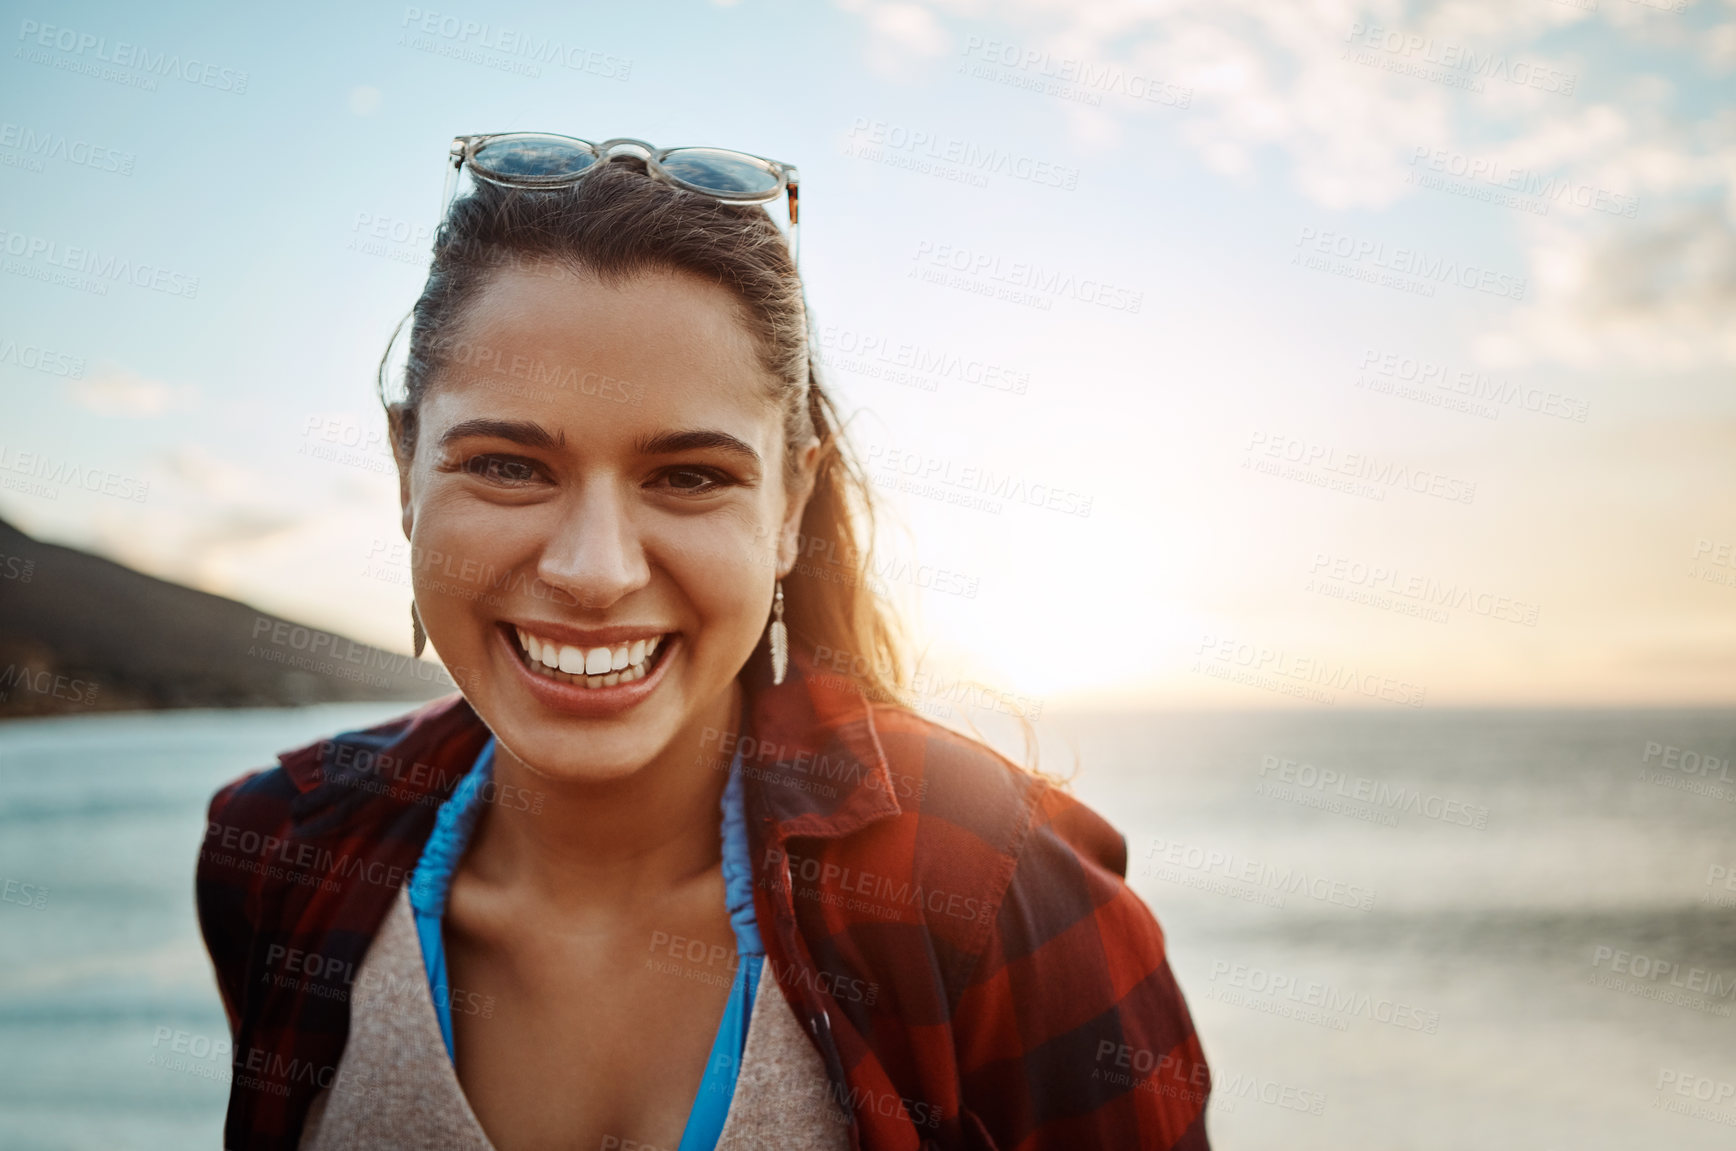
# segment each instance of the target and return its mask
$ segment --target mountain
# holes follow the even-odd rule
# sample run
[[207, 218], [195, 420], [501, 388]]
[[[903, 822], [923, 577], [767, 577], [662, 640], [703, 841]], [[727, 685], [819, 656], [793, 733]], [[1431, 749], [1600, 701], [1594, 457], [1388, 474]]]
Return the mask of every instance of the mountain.
[[345, 701], [423, 701], [457, 690], [443, 668], [261, 612], [245, 604], [148, 576], [101, 557], [38, 541], [0, 519], [0, 717], [169, 708], [270, 706]]

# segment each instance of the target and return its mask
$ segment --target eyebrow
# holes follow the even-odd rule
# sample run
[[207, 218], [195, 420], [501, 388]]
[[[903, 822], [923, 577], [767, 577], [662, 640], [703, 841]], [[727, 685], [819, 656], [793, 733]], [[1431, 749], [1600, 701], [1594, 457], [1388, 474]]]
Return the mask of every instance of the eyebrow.
[[565, 446], [564, 433], [554, 435], [540, 425], [533, 422], [480, 418], [462, 421], [448, 429], [441, 437], [441, 447], [465, 438], [476, 436], [499, 438], [539, 448], [553, 448]]
[[[640, 437], [634, 442], [635, 451], [645, 455], [663, 455], [702, 450], [719, 450], [741, 457], [757, 467], [761, 464], [760, 454], [743, 440], [720, 430], [705, 429], [666, 432]], [[460, 422], [446, 431], [441, 438], [441, 446], [469, 437], [490, 437], [504, 439], [538, 448], [551, 449], [565, 446], [564, 433], [554, 434], [535, 422], [479, 418]]]
[[712, 449], [739, 456], [757, 467], [761, 464], [760, 454], [751, 446], [737, 437], [718, 430], [707, 429], [661, 433], [636, 439], [634, 446], [639, 453], [647, 455], [658, 455]]

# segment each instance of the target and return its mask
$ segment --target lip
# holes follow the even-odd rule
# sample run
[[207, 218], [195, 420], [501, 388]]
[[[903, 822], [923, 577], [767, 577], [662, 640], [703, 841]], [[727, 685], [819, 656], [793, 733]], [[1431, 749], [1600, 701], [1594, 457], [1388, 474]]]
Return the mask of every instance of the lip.
[[[587, 688], [561, 682], [531, 672], [525, 665], [516, 637], [510, 629], [519, 625], [505, 623], [495, 629], [499, 642], [528, 693], [548, 709], [583, 718], [611, 718], [626, 712], [645, 700], [661, 681], [677, 646], [683, 642], [684, 636], [676, 632], [650, 633], [668, 635], [661, 646], [654, 666], [646, 676], [630, 683], [598, 688]], [[620, 628], [599, 629], [589, 632], [549, 625], [537, 625], [538, 634], [551, 639], [574, 639], [576, 645], [581, 637], [618, 636], [615, 643], [647, 635], [646, 629]], [[597, 646], [606, 646], [609, 641], [590, 639]]]
[[675, 634], [676, 629], [651, 626], [620, 625], [594, 629], [580, 629], [561, 623], [526, 620], [503, 620], [507, 628], [518, 628], [537, 636], [580, 648], [610, 647], [640, 639], [648, 639], [654, 636]]

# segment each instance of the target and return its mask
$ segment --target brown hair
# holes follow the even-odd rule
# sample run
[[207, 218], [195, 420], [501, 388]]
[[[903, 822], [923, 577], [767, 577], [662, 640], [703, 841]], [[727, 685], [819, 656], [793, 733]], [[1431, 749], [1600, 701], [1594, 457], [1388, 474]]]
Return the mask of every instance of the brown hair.
[[[815, 484], [800, 525], [802, 551], [785, 584], [785, 618], [793, 650], [811, 653], [820, 647], [847, 657], [848, 671], [832, 664], [870, 699], [899, 706], [910, 679], [899, 620], [871, 586], [871, 555], [877, 511], [871, 488], [809, 354], [812, 333], [804, 292], [785, 239], [763, 207], [725, 203], [648, 178], [639, 158], [618, 156], [560, 191], [510, 189], [478, 180], [472, 192], [455, 200], [435, 237], [433, 263], [426, 283], [407, 320], [411, 324], [402, 399], [387, 399], [387, 357], [381, 361], [379, 384], [399, 458], [413, 456], [420, 400], [446, 366], [465, 314], [498, 269], [511, 266], [553, 267], [611, 284], [654, 271], [677, 270], [726, 287], [734, 296], [784, 416], [786, 484], [797, 479], [797, 449], [816, 436], [821, 446]], [[828, 564], [803, 563], [802, 556], [823, 549]], [[764, 639], [753, 658], [770, 658]]]

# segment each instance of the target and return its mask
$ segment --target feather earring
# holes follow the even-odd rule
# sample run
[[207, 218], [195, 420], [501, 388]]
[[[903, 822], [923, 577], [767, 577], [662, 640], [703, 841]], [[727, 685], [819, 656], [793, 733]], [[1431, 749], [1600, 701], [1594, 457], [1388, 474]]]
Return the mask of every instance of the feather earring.
[[783, 621], [784, 609], [784, 595], [780, 580], [776, 582], [774, 605], [774, 618], [770, 626], [770, 645], [774, 676], [773, 680], [774, 684], [780, 684], [784, 681], [788, 662], [788, 652], [787, 629]]
[[413, 643], [414, 655], [419, 659], [426, 647], [427, 637], [418, 613], [416, 605], [413, 599], [410, 610], [413, 627]]

